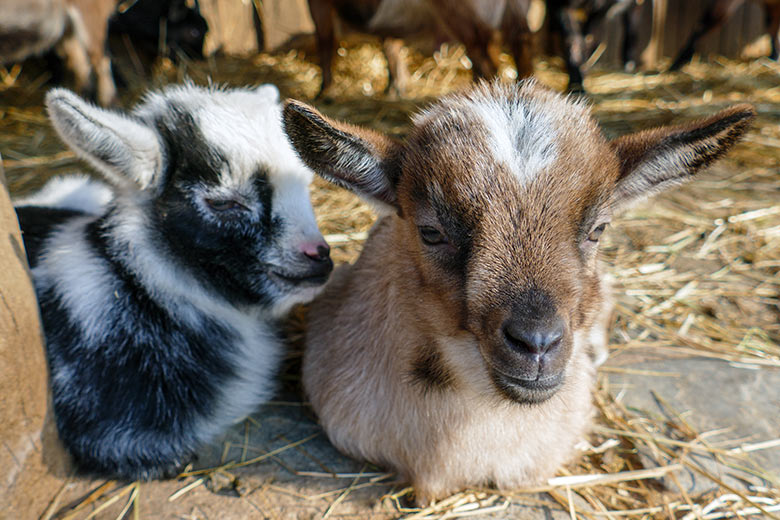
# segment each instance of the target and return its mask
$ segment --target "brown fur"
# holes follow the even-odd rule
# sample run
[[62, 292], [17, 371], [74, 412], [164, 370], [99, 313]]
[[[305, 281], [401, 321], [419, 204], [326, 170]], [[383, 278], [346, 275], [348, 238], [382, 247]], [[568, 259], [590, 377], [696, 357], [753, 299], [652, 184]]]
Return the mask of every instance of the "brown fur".
[[[591, 395], [595, 371], [593, 356], [603, 358], [605, 327], [609, 312], [608, 285], [598, 271], [594, 230], [609, 220], [612, 212], [652, 192], [690, 177], [691, 172], [721, 154], [743, 133], [755, 112], [744, 104], [697, 123], [634, 135], [608, 143], [582, 104], [575, 104], [530, 82], [517, 87], [492, 84], [447, 97], [415, 118], [415, 126], [403, 143], [329, 120], [300, 102], [289, 103], [285, 111], [285, 127], [301, 157], [318, 173], [378, 203], [386, 215], [374, 227], [358, 261], [331, 282], [310, 310], [303, 374], [304, 387], [332, 443], [345, 453], [393, 468], [412, 483], [422, 503], [465, 487], [492, 484], [504, 489], [539, 483], [575, 454], [574, 445], [585, 436], [592, 414]], [[561, 338], [539, 355], [515, 341], [528, 331], [547, 330], [562, 323]], [[427, 243], [422, 229], [440, 229], [447, 241]]]

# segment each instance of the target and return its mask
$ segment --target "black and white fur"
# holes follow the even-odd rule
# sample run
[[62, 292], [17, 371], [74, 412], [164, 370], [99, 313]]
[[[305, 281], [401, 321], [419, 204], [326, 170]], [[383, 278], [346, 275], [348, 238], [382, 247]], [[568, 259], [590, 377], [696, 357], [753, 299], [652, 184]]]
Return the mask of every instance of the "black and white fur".
[[46, 101], [52, 123], [66, 143], [107, 178], [112, 188], [84, 177], [55, 181], [35, 196], [16, 203], [36, 287], [46, 337], [55, 413], [60, 436], [82, 469], [95, 473], [130, 478], [152, 478], [172, 474], [196, 449], [251, 412], [274, 392], [273, 377], [283, 351], [276, 324], [295, 304], [313, 299], [333, 268], [328, 249], [316, 225], [307, 189], [313, 174], [298, 160], [282, 130], [278, 93], [274, 86], [232, 90], [204, 89], [187, 84], [150, 94], [129, 114], [103, 110], [60, 88], [49, 92]]

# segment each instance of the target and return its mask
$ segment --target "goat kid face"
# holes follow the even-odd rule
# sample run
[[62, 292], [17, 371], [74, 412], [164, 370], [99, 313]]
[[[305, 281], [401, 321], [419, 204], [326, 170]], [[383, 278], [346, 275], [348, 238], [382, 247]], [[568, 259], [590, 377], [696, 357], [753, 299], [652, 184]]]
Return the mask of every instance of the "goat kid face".
[[[533, 141], [533, 148], [514, 149], [511, 155], [504, 156], [487, 121], [500, 118], [495, 106], [483, 105], [471, 113], [453, 112], [423, 115], [407, 140], [398, 187], [398, 204], [403, 215], [404, 240], [425, 287], [440, 297], [457, 321], [449, 325], [465, 329], [473, 334], [495, 386], [512, 400], [539, 401], [551, 396], [562, 384], [577, 335], [584, 336], [593, 324], [602, 297], [596, 262], [597, 242], [611, 215], [608, 195], [603, 188], [605, 180], [617, 177], [615, 157], [586, 161], [591, 153], [607, 147], [594, 125], [583, 119], [584, 132], [555, 131], [552, 119], [538, 112], [524, 116], [530, 128], [514, 129], [513, 142]], [[425, 176], [405, 175], [406, 171], [426, 172]], [[545, 136], [518, 135], [539, 131]]]
[[[317, 228], [307, 191], [312, 175], [294, 153], [282, 131], [276, 87], [267, 86], [252, 90], [210, 90], [182, 85], [151, 94], [130, 115], [96, 109], [68, 91], [57, 89], [48, 94], [47, 105], [54, 125], [66, 143], [108, 178], [116, 190], [109, 217], [119, 240], [132, 245], [147, 240], [145, 246], [162, 251], [227, 300], [240, 305], [261, 304], [282, 315], [293, 304], [311, 299], [326, 281], [332, 268], [328, 247]], [[135, 254], [132, 247], [125, 254]]]
[[438, 300], [445, 311], [430, 314], [442, 323], [428, 324], [445, 336], [464, 329], [473, 335], [496, 391], [512, 400], [535, 403], [551, 397], [564, 381], [573, 351], [582, 348], [601, 306], [600, 282], [596, 264], [597, 241], [614, 212], [644, 197], [682, 182], [724, 152], [745, 130], [755, 111], [743, 104], [691, 125], [643, 132], [607, 142], [584, 106], [528, 82], [515, 86], [483, 84], [466, 93], [447, 96], [415, 118], [413, 129], [402, 145], [378, 134], [331, 121], [304, 104], [289, 101], [284, 111], [285, 127], [302, 159], [324, 178], [352, 190], [395, 217], [397, 239], [386, 251], [413, 262], [420, 290]]

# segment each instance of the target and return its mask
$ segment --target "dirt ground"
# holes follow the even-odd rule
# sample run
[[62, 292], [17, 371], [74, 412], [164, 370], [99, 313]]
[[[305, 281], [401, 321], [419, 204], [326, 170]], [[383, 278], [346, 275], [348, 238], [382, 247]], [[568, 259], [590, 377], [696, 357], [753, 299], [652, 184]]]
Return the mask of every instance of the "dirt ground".
[[[593, 111], [609, 137], [642, 128], [704, 116], [736, 102], [752, 102], [760, 113], [755, 126], [729, 157], [691, 183], [623, 216], [609, 229], [601, 255], [617, 280], [610, 360], [600, 373], [597, 425], [581, 458], [559, 474], [572, 477], [568, 485], [555, 483], [540, 492], [465, 491], [422, 511], [407, 508], [410, 490], [381, 469], [342, 457], [327, 441], [300, 392], [298, 375], [304, 310], [297, 311], [290, 324], [290, 349], [278, 397], [198, 455], [190, 470], [174, 480], [147, 483], [107, 482], [69, 475], [60, 489], [40, 489], [52, 499], [48, 518], [183, 518], [190, 519], [275, 518], [454, 518], [477, 515], [493, 518], [717, 518], [780, 515], [780, 500], [780, 433], [780, 78], [780, 64], [762, 59], [750, 62], [693, 63], [678, 73], [626, 74], [596, 70], [585, 81]], [[383, 93], [386, 80], [384, 61], [375, 42], [357, 41], [340, 48], [333, 101], [314, 101], [326, 114], [402, 137], [410, 114], [442, 93], [467, 86], [470, 74], [461, 48], [445, 47], [432, 58], [409, 52], [413, 81], [409, 99], [388, 99]], [[21, 196], [37, 188], [52, 175], [88, 169], [53, 135], [42, 106], [48, 73], [34, 66], [0, 73], [0, 148], [12, 195]], [[144, 90], [188, 78], [202, 85], [210, 81], [235, 85], [275, 82], [285, 96], [312, 101], [319, 81], [319, 70], [302, 51], [240, 59], [219, 58], [177, 65], [162, 61], [146, 76], [125, 68], [127, 86], [121, 102], [130, 107]], [[317, 180], [312, 195], [321, 228], [332, 245], [336, 262], [354, 261], [373, 219], [372, 212], [354, 197]], [[559, 90], [566, 81], [557, 60], [536, 62], [539, 81]]]

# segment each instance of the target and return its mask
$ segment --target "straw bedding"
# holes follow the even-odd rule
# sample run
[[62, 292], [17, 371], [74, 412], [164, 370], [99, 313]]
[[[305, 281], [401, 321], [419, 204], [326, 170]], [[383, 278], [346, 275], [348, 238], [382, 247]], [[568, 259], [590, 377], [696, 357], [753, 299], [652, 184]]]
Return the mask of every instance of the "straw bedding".
[[[405, 507], [410, 490], [386, 484], [390, 476], [370, 467], [358, 474], [297, 472], [300, 478], [335, 479], [336, 490], [318, 497], [318, 517], [340, 517], [355, 490], [376, 487], [374, 514], [384, 518], [452, 518], [492, 513], [498, 517], [513, 504], [558, 503], [562, 511], [581, 518], [660, 518], [709, 519], [753, 516], [780, 518], [780, 479], [777, 468], [761, 468], [751, 460], [752, 451], [778, 448], [780, 438], [709, 441], [709, 433], [694, 430], [681, 410], [668, 409], [663, 419], [627, 408], [609, 387], [609, 376], [618, 373], [645, 377], [674, 378], [673, 363], [669, 372], [655, 373], [622, 366], [624, 360], [701, 356], [760, 370], [780, 369], [780, 91], [780, 65], [761, 59], [747, 63], [718, 60], [709, 64], [694, 63], [680, 73], [640, 75], [593, 71], [586, 81], [595, 114], [610, 137], [652, 125], [706, 115], [735, 102], [753, 102], [759, 113], [756, 125], [725, 161], [693, 182], [625, 215], [612, 225], [603, 245], [603, 258], [615, 276], [616, 307], [611, 336], [611, 361], [600, 373], [597, 426], [580, 458], [542, 489], [505, 493], [492, 490], [466, 490], [421, 511]], [[466, 85], [470, 78], [469, 63], [460, 46], [442, 47], [432, 58], [408, 51], [412, 74], [411, 89], [407, 100], [391, 100], [382, 95], [386, 82], [385, 62], [375, 41], [360, 40], [343, 43], [335, 67], [335, 102], [317, 105], [329, 115], [400, 136], [408, 127], [408, 115], [431, 98]], [[41, 105], [47, 74], [32, 67], [0, 71], [0, 148], [12, 193], [23, 194], [41, 185], [49, 176], [83, 167], [55, 138]], [[189, 78], [198, 83], [216, 82], [237, 85], [274, 81], [287, 96], [310, 100], [318, 90], [319, 70], [303, 52], [295, 50], [278, 55], [263, 54], [244, 60], [221, 58], [200, 62], [158, 62], [150, 79], [134, 75], [132, 65], [124, 69], [129, 85], [122, 102], [129, 106], [146, 88]], [[352, 195], [317, 180], [311, 193], [321, 229], [332, 246], [336, 263], [355, 260], [373, 220], [371, 211]], [[131, 517], [142, 494], [140, 485], [107, 483], [76, 503], [51, 508], [60, 518]], [[307, 437], [269, 453], [182, 475], [174, 500], [209, 482], [289, 449], [306, 450]], [[736, 474], [761, 478], [764, 485], [738, 488], [691, 461], [694, 454], [706, 454], [721, 461]], [[288, 391], [297, 392], [303, 310], [291, 319], [291, 351], [284, 376]], [[537, 61], [538, 79], [556, 89], [566, 83], [559, 61]], [[713, 483], [705, 494], [691, 495], [679, 481], [683, 469]], [[513, 71], [508, 66], [501, 72], [510, 80]], [[312, 500], [304, 493], [293, 500]]]

